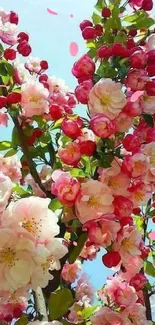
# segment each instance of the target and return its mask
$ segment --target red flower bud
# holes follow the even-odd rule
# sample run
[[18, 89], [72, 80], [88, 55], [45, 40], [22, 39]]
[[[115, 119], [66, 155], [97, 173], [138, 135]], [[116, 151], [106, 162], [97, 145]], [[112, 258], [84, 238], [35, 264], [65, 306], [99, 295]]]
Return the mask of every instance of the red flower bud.
[[0, 96], [0, 109], [4, 107], [6, 107], [7, 103], [7, 98], [3, 96]]
[[43, 59], [40, 63], [41, 69], [46, 70], [48, 69], [48, 62], [44, 60]]
[[130, 32], [129, 30], [129, 35], [133, 37], [137, 35], [137, 29], [135, 28], [131, 28]]
[[37, 128], [33, 130], [33, 136], [36, 138], [40, 138], [43, 134], [44, 133], [43, 130], [42, 130], [38, 128]]
[[55, 104], [52, 104], [50, 107], [50, 113], [53, 120], [60, 120], [58, 119], [62, 118], [63, 114], [63, 110], [62, 109], [59, 105]]
[[13, 11], [12, 12], [11, 10], [9, 19], [10, 23], [18, 25], [18, 23], [19, 19], [18, 14]]
[[82, 35], [85, 40], [95, 39], [96, 37], [96, 31], [94, 27], [87, 27], [82, 31]]
[[151, 96], [155, 96], [155, 80], [151, 80], [153, 81], [147, 81], [146, 86], [145, 84], [145, 89], [148, 95]]
[[149, 76], [155, 76], [155, 64], [152, 64], [147, 66], [147, 71]]
[[11, 92], [13, 93], [8, 94], [7, 98], [7, 102], [9, 105], [12, 104], [16, 104], [20, 102], [21, 100], [21, 94], [16, 92]]
[[151, 0], [143, 0], [142, 5], [142, 9], [146, 11], [151, 11], [153, 8], [153, 1]]
[[82, 32], [86, 27], [92, 27], [93, 26], [92, 22], [88, 20], [85, 20], [80, 23], [80, 28]]
[[108, 253], [102, 256], [102, 261], [105, 266], [109, 268], [111, 268], [116, 266], [120, 263], [121, 259], [121, 257], [119, 253], [117, 252], [108, 252]]
[[121, 219], [120, 222], [121, 226], [123, 227], [127, 225], [128, 225], [132, 226], [133, 224], [133, 218], [131, 217], [125, 217]]
[[20, 307], [15, 307], [13, 311], [13, 317], [16, 318], [20, 318], [22, 315], [22, 311]]
[[19, 43], [23, 41], [27, 41], [28, 42], [29, 41], [29, 37], [27, 33], [23, 32], [20, 32], [17, 37], [18, 37], [18, 41]]
[[4, 52], [4, 58], [7, 60], [14, 60], [16, 57], [16, 51], [15, 50], [10, 48], [11, 49], [6, 49]]
[[45, 82], [48, 80], [48, 76], [45, 74], [43, 74], [39, 76], [39, 82], [42, 82], [40, 83]]
[[82, 155], [85, 155], [89, 157], [93, 156], [94, 152], [95, 154], [96, 148], [96, 143], [94, 141], [88, 140], [86, 141], [82, 141], [84, 142], [80, 143], [80, 151]]
[[127, 50], [123, 45], [119, 43], [115, 43], [114, 45], [113, 43], [112, 50], [111, 48], [112, 54], [113, 56], [128, 57], [129, 54]]
[[28, 42], [24, 40], [25, 41], [22, 41], [18, 44], [17, 49], [20, 54], [25, 57], [26, 57], [30, 54], [32, 50], [31, 47]]
[[103, 45], [103, 46], [99, 48], [97, 52], [97, 56], [102, 59], [103, 58], [109, 58], [112, 54], [111, 48], [105, 45]]
[[95, 26], [96, 36], [100, 37], [100, 35], [101, 37], [103, 33], [103, 29], [102, 25], [98, 24]]
[[107, 18], [111, 16], [111, 10], [108, 8], [103, 8], [102, 11], [102, 17]]
[[154, 64], [155, 64], [155, 50], [149, 50], [151, 51], [147, 52], [147, 62], [149, 65]]
[[76, 121], [70, 120], [68, 120], [64, 119], [61, 126], [63, 131], [68, 137], [73, 138], [77, 138], [79, 135], [80, 137], [81, 131]]
[[10, 323], [11, 322], [13, 318], [11, 314], [9, 314], [5, 316], [4, 319], [6, 322]]

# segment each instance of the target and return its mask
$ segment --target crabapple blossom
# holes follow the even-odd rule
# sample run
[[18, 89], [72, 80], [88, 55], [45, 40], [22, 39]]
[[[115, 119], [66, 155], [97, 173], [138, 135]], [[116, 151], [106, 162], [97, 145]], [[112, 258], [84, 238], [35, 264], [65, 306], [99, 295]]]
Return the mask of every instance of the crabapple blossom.
[[102, 113], [98, 113], [91, 118], [90, 122], [90, 126], [92, 130], [95, 134], [97, 136], [103, 138], [107, 138], [115, 133], [116, 128], [115, 127], [115, 123], [112, 121], [106, 116]]
[[135, 288], [136, 291], [142, 290], [148, 281], [145, 275], [141, 273], [137, 273], [130, 281], [130, 285]]
[[126, 321], [125, 317], [122, 317], [119, 313], [112, 310], [108, 307], [102, 307], [91, 317], [91, 321], [92, 325], [125, 325], [127, 324]]
[[[68, 173], [62, 172], [58, 173], [58, 171], [55, 171], [52, 176], [55, 182], [55, 183], [52, 184], [52, 186], [51, 190], [54, 195], [58, 196], [59, 199], [63, 204], [69, 206], [71, 206], [76, 203], [75, 202], [80, 190], [80, 184], [76, 178], [72, 178], [70, 174]], [[58, 176], [56, 175], [57, 173], [58, 175]]]
[[131, 156], [126, 156], [123, 161], [122, 167], [122, 171], [128, 175], [129, 176], [135, 178], [142, 176], [145, 176], [147, 173], [149, 165], [149, 161], [147, 157], [143, 153], [137, 152], [139, 153], [135, 153]]
[[81, 157], [80, 147], [78, 143], [72, 142], [70, 142], [63, 148], [60, 147], [58, 151], [58, 154], [63, 163], [73, 166], [77, 166], [78, 162], [80, 161]]
[[76, 97], [78, 101], [79, 102], [83, 104], [88, 104], [89, 97], [89, 93], [90, 91], [93, 87], [93, 85], [94, 85], [92, 80], [90, 79], [91, 80], [86, 80], [81, 83], [76, 87], [75, 92]]
[[126, 86], [130, 88], [131, 88], [132, 91], [143, 90], [144, 90], [145, 84], [147, 80], [147, 75], [146, 71], [142, 70], [140, 70], [132, 69], [134, 70], [130, 70], [127, 75], [126, 80]]
[[83, 55], [78, 61], [74, 63], [72, 70], [72, 74], [77, 78], [87, 78], [84, 80], [92, 79], [92, 77], [95, 71], [95, 64], [93, 60], [87, 55]]
[[31, 82], [23, 84], [22, 83], [21, 90], [21, 103], [23, 114], [27, 117], [31, 117], [34, 115], [42, 115], [49, 112], [48, 98], [49, 94], [47, 89], [45, 89], [43, 85], [41, 83], [33, 81], [31, 81]]
[[90, 90], [89, 97], [89, 108], [91, 116], [93, 116], [98, 113], [102, 113], [106, 115], [109, 119], [113, 119], [119, 115], [123, 108], [126, 104], [126, 99], [122, 90], [121, 84], [113, 81], [109, 78], [105, 79], [103, 77], [100, 81], [96, 83], [94, 87]]
[[3, 42], [8, 45], [14, 45], [17, 41], [17, 36], [18, 28], [16, 24], [13, 24], [9, 22], [7, 22], [1, 26], [0, 37], [2, 41]]
[[76, 300], [80, 300], [84, 301], [85, 300], [92, 304], [94, 300], [94, 289], [92, 285], [91, 285], [89, 281], [89, 276], [88, 278], [87, 274], [82, 274], [80, 278], [77, 282], [77, 284], [75, 290]]
[[2, 213], [6, 207], [8, 203], [9, 199], [10, 198], [13, 186], [13, 185], [9, 177], [5, 175], [1, 172], [0, 173], [0, 213]]
[[26, 59], [25, 68], [27, 69], [31, 72], [39, 73], [41, 70], [40, 62], [41, 62], [40, 58], [36, 57], [35, 57], [29, 56], [31, 57], [28, 57], [27, 61]]
[[4, 114], [1, 108], [0, 115], [0, 125], [2, 125], [6, 127], [8, 126], [8, 122], [9, 118], [7, 114], [5, 112]]
[[129, 116], [125, 112], [121, 112], [113, 121], [115, 125], [116, 131], [119, 132], [127, 132], [132, 125], [133, 123], [133, 117]]
[[133, 204], [131, 200], [129, 198], [122, 195], [118, 195], [118, 196], [116, 195], [113, 202], [114, 208], [114, 212], [117, 218], [118, 219], [120, 220], [125, 217], [129, 217], [131, 215], [133, 208]]
[[140, 101], [140, 103], [144, 113], [149, 114], [154, 114], [155, 112], [155, 101], [154, 96], [150, 96], [145, 93], [143, 94], [145, 95], [141, 96]]
[[81, 223], [83, 224], [88, 221], [95, 219], [97, 219], [103, 216], [103, 214], [112, 213], [114, 209], [113, 208], [113, 197], [110, 190], [107, 185], [103, 184], [100, 182], [93, 180], [88, 180], [87, 182], [82, 184], [80, 192], [78, 196], [75, 204], [77, 212], [78, 217]]
[[18, 159], [17, 155], [15, 155], [8, 157], [3, 157], [1, 154], [0, 156], [0, 170], [13, 181], [17, 181], [20, 180], [21, 176], [21, 164], [19, 160]]
[[100, 250], [100, 247], [98, 245], [94, 244], [93, 244], [88, 240], [87, 240], [80, 254], [80, 258], [83, 260], [89, 260], [91, 261], [95, 259], [99, 250]]
[[81, 263], [78, 259], [75, 263], [71, 264], [67, 263], [64, 265], [62, 270], [61, 273], [62, 278], [68, 283], [72, 283], [75, 282], [75, 281], [78, 277], [81, 270], [82, 270]]
[[141, 305], [143, 304], [137, 303], [133, 305], [135, 306], [128, 307], [123, 313], [122, 311], [122, 317], [127, 317], [127, 324], [132, 325], [132, 324], [137, 325], [152, 325], [152, 321], [146, 320], [145, 311], [145, 307]]

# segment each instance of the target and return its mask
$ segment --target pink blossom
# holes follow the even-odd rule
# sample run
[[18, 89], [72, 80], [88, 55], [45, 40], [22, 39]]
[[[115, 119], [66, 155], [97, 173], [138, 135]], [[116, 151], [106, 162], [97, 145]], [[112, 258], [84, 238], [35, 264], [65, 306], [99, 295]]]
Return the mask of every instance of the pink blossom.
[[83, 55], [78, 61], [74, 63], [72, 70], [72, 74], [77, 78], [80, 79], [78, 78], [86, 77], [86, 79], [91, 79], [95, 71], [95, 64], [93, 60], [87, 55]]
[[140, 70], [132, 69], [134, 70], [130, 70], [127, 75], [126, 79], [125, 83], [126, 81], [126, 86], [130, 88], [131, 88], [131, 90], [135, 91], [139, 90], [143, 90], [145, 86], [145, 84], [147, 80], [147, 76], [145, 71], [141, 70]]
[[77, 283], [77, 285], [75, 289], [76, 299], [84, 301], [85, 300], [92, 304], [94, 300], [94, 287], [90, 284], [89, 280], [89, 276], [88, 278], [87, 274], [82, 274], [80, 278]]
[[80, 256], [82, 259], [83, 260], [89, 260], [91, 261], [95, 259], [100, 249], [98, 245], [94, 244], [92, 244], [88, 239], [84, 246], [80, 254]]
[[[115, 239], [116, 239], [118, 231], [120, 230], [120, 226], [117, 222], [112, 220], [108, 220], [108, 216], [105, 215], [103, 216], [105, 219], [96, 220], [96, 222], [90, 222], [90, 224], [88, 227], [88, 236], [91, 242], [98, 245], [106, 248], [106, 247], [110, 246]], [[86, 226], [85, 224], [84, 228]]]
[[124, 112], [121, 112], [113, 121], [115, 125], [117, 133], [118, 132], [127, 132], [132, 125], [133, 123], [133, 117], [130, 116]]
[[131, 227], [124, 227], [122, 231], [122, 232], [119, 233], [116, 240], [113, 245], [113, 250], [115, 251], [119, 251], [119, 252], [121, 256], [123, 264], [124, 263], [128, 263], [128, 258], [131, 256], [140, 256], [141, 254], [139, 247], [139, 246], [141, 239], [141, 235], [139, 231], [133, 226], [129, 226]]
[[121, 280], [121, 281], [123, 280], [127, 282], [131, 282], [129, 281], [142, 269], [143, 265], [143, 261], [140, 256], [129, 256], [128, 261], [128, 262], [125, 266], [125, 268], [126, 272], [124, 272], [120, 271], [119, 276], [119, 277]]
[[60, 147], [58, 151], [58, 154], [63, 163], [73, 166], [77, 166], [78, 162], [80, 161], [81, 157], [80, 147], [78, 143], [73, 142], [69, 142], [71, 143], [65, 144], [67, 145], [63, 148]]
[[8, 157], [3, 157], [1, 154], [0, 156], [0, 170], [6, 175], [13, 181], [17, 181], [21, 179], [21, 164], [19, 160], [18, 159], [17, 155], [15, 155]]
[[80, 261], [77, 260], [76, 262], [72, 264], [66, 263], [63, 267], [61, 274], [62, 277], [66, 282], [71, 283], [75, 282], [75, 281], [78, 277], [81, 270], [82, 270]]
[[9, 177], [5, 175], [1, 172], [0, 173], [0, 213], [2, 213], [7, 205], [8, 203], [8, 201], [11, 195], [13, 185]]
[[77, 301], [79, 302], [75, 302], [70, 308], [69, 311], [70, 311], [68, 315], [68, 319], [71, 323], [76, 324], [83, 323], [83, 317], [81, 311], [82, 311], [84, 307], [84, 303], [81, 301]]
[[41, 68], [40, 64], [41, 60], [37, 57], [34, 57], [30, 56], [26, 61], [25, 66], [30, 72], [34, 72], [38, 74], [41, 70]]
[[91, 80], [86, 80], [81, 83], [76, 87], [75, 92], [76, 97], [78, 101], [79, 102], [83, 104], [88, 104], [89, 97], [89, 93], [91, 89], [92, 89], [94, 84], [92, 80], [90, 79]]
[[[133, 102], [132, 101], [128, 101], [123, 110], [123, 112], [127, 114], [128, 116], [135, 117], [141, 114], [142, 113], [142, 109], [140, 105], [139, 100], [137, 100]], [[132, 97], [131, 98], [132, 100]]]
[[126, 325], [126, 318], [121, 316], [120, 313], [116, 312], [112, 310], [108, 307], [102, 307], [92, 316], [91, 317], [91, 321], [92, 325]]
[[150, 35], [147, 39], [146, 46], [147, 50], [154, 50], [155, 48], [155, 34]]
[[115, 302], [117, 306], [118, 304], [121, 308], [125, 308], [131, 306], [132, 306], [136, 303], [137, 299], [137, 296], [134, 288], [128, 284], [124, 282], [123, 282], [119, 284], [119, 286], [114, 292]]
[[141, 304], [137, 303], [132, 306], [124, 310], [121, 315], [126, 318], [127, 316], [127, 324], [132, 325], [132, 324], [137, 325], [152, 325], [152, 321], [147, 321], [146, 318], [146, 308]]
[[5, 12], [1, 7], [0, 10], [0, 17], [1, 19], [3, 24], [6, 24], [4, 23], [9, 22], [10, 18], [10, 13]]
[[13, 45], [17, 42], [17, 37], [18, 29], [16, 24], [13, 24], [9, 22], [7, 22], [2, 26], [1, 27], [0, 37], [1, 39], [4, 43], [12, 46]]
[[152, 114], [151, 115], [155, 113], [155, 101], [154, 96], [148, 96], [145, 92], [144, 95], [140, 97], [140, 104], [142, 108], [144, 113], [148, 114]]
[[22, 234], [26, 234], [30, 239], [34, 241], [38, 240], [41, 241], [46, 240], [53, 237], [59, 233], [59, 227], [57, 224], [58, 219], [56, 215], [52, 211], [47, 208], [50, 202], [50, 199], [45, 199], [37, 197], [32, 197], [20, 199], [20, 200], [11, 203], [2, 215], [2, 223], [3, 227], [8, 227], [13, 229], [17, 231]]
[[91, 90], [89, 94], [89, 108], [91, 116], [93, 116], [98, 113], [102, 113], [106, 115], [109, 119], [113, 119], [119, 115], [123, 108], [126, 104], [126, 99], [121, 87], [121, 84], [111, 80], [110, 78], [106, 79], [102, 78], [99, 82], [97, 82], [93, 88]]
[[115, 128], [115, 123], [112, 121], [102, 113], [97, 113], [99, 114], [94, 115], [90, 122], [90, 126], [94, 133], [99, 137], [103, 138], [107, 138], [115, 133], [116, 129]]
[[129, 176], [135, 178], [146, 175], [148, 170], [148, 158], [142, 153], [136, 153], [131, 156], [126, 156], [123, 161], [122, 167], [122, 171], [125, 173]]
[[125, 138], [122, 141], [124, 148], [128, 151], [130, 151], [134, 153], [135, 152], [140, 148], [141, 144], [139, 138], [135, 135], [131, 134], [127, 134]]
[[146, 141], [148, 131], [151, 129], [147, 123], [142, 119], [140, 119], [140, 121], [136, 128], [135, 129], [133, 133], [135, 135], [138, 137], [141, 143]]
[[27, 291], [23, 286], [23, 288], [17, 289], [17, 290], [13, 292], [7, 291], [0, 291], [0, 301], [1, 299], [0, 311], [3, 315], [3, 317], [10, 315], [13, 317], [14, 313], [13, 315], [14, 310], [18, 308], [21, 312], [27, 310], [29, 295]]
[[9, 118], [7, 114], [2, 112], [2, 109], [0, 112], [0, 125], [4, 125], [6, 128], [8, 126], [8, 122]]
[[23, 114], [27, 117], [31, 117], [34, 115], [42, 115], [49, 112], [49, 107], [47, 99], [49, 94], [47, 89], [45, 89], [43, 85], [41, 83], [34, 81], [32, 81], [21, 85], [21, 104], [23, 112]]
[[130, 194], [130, 198], [132, 201], [134, 205], [134, 208], [138, 207], [142, 205], [146, 205], [148, 201], [151, 197], [152, 195], [152, 189], [150, 185], [146, 183], [142, 182], [144, 181], [137, 180], [130, 186], [128, 190]]
[[119, 196], [115, 196], [113, 203], [114, 207], [114, 212], [117, 218], [118, 219], [120, 220], [125, 217], [129, 217], [131, 214], [133, 209], [133, 205], [132, 201], [128, 198], [122, 195], [117, 195]]
[[87, 182], [82, 184], [81, 190], [77, 198], [76, 203], [76, 207], [78, 215], [78, 217], [81, 223], [84, 223], [90, 220], [91, 220], [99, 218], [104, 214], [111, 213], [113, 212], [113, 207], [112, 203], [113, 201], [113, 197], [111, 193], [111, 190], [105, 185], [100, 182], [93, 180], [88, 180]]
[[74, 205], [77, 197], [80, 190], [80, 184], [76, 178], [72, 178], [70, 174], [68, 173], [64, 173], [62, 172], [60, 176], [56, 179], [54, 184], [52, 184], [52, 186], [51, 190], [54, 195], [58, 196], [59, 200], [64, 204], [68, 206], [70, 206]]
[[130, 285], [134, 287], [136, 291], [142, 290], [148, 281], [145, 275], [141, 273], [137, 273], [130, 281]]
[[128, 187], [130, 183], [130, 178], [128, 176], [121, 172], [119, 174], [112, 176], [113, 175], [108, 175], [108, 171], [107, 169], [103, 169], [102, 173], [101, 178], [102, 183], [106, 184], [111, 190], [113, 195], [119, 195], [128, 196], [129, 194], [127, 190]]
[[50, 76], [49, 78], [48, 76], [47, 84], [48, 82], [50, 96], [54, 96], [52, 95], [57, 94], [59, 95], [62, 94], [63, 96], [67, 94], [69, 92], [69, 88], [68, 87], [63, 79], [57, 78], [54, 76]]

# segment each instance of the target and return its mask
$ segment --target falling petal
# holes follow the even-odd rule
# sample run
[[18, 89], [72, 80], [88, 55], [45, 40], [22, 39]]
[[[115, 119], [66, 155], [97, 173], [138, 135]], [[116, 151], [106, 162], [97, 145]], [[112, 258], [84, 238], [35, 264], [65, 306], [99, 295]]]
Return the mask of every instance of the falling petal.
[[76, 56], [78, 52], [78, 44], [75, 42], [71, 42], [70, 45], [70, 52], [71, 56]]
[[145, 91], [136, 91], [131, 97], [131, 102], [135, 102], [144, 92]]
[[47, 7], [47, 12], [53, 15], [58, 15], [58, 13], [48, 8]]
[[155, 231], [153, 231], [153, 232], [149, 234], [149, 238], [152, 240], [155, 240]]
[[70, 14], [70, 17], [73, 18], [75, 16], [72, 14]]

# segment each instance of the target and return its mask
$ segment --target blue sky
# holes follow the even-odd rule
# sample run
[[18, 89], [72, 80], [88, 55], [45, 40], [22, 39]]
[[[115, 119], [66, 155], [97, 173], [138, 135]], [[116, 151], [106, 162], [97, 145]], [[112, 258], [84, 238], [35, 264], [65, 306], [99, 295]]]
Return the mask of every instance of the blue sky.
[[[83, 19], [87, 19], [91, 16], [96, 0], [77, 0], [79, 1], [71, 0], [16, 0], [12, 1], [8, 0], [1, 0], [1, 7], [7, 11], [13, 10], [19, 14], [20, 20], [19, 26], [21, 31], [27, 31], [30, 36], [30, 40], [33, 50], [33, 56], [37, 56], [48, 61], [50, 66], [49, 74], [65, 79], [70, 88], [74, 88], [76, 84], [76, 79], [72, 76], [71, 71], [72, 66], [76, 59], [86, 52], [85, 42], [83, 40], [79, 28], [79, 24]], [[91, 277], [91, 281], [94, 286], [99, 289], [105, 282], [106, 278], [110, 273], [108, 271], [103, 265], [101, 259], [102, 253], [99, 253], [97, 259], [93, 262], [87, 262], [84, 266], [84, 271], [88, 273]], [[10, 139], [11, 131], [11, 127], [7, 128], [1, 128], [0, 137], [0, 141]], [[69, 48], [70, 42], [76, 42], [79, 47], [79, 51], [76, 57], [72, 57], [69, 52]], [[77, 111], [83, 115], [86, 106], [80, 106]], [[57, 12], [57, 16], [52, 15], [47, 12], [47, 8]], [[70, 18], [70, 14], [74, 14], [74, 18]]]

